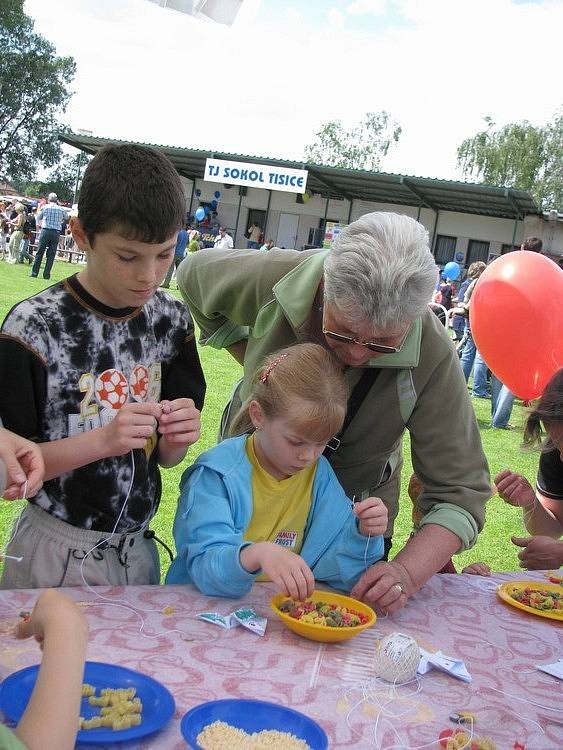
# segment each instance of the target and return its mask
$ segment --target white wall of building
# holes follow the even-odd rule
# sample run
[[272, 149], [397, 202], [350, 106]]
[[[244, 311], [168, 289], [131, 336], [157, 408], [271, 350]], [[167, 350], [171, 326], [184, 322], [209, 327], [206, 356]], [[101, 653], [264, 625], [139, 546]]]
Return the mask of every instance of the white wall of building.
[[[419, 219], [427, 228], [431, 237], [441, 235], [456, 237], [455, 252], [461, 263], [465, 261], [470, 240], [489, 242], [489, 257], [501, 254], [502, 246], [511, 244], [514, 232], [514, 220], [454, 212], [439, 211], [437, 226], [435, 212], [431, 209], [412, 206], [355, 200], [350, 214], [350, 201], [332, 199], [328, 202], [319, 195], [312, 196], [306, 203], [296, 203], [296, 194], [284, 192], [271, 192], [267, 226], [265, 230], [265, 239], [272, 239], [276, 242], [281, 213], [291, 214], [298, 217], [297, 239], [295, 244], [297, 249], [308, 243], [310, 229], [318, 227], [320, 218], [348, 223], [349, 215], [352, 221], [371, 211], [394, 211]], [[247, 247], [244, 234], [248, 227], [249, 208], [266, 211], [268, 204], [268, 191], [250, 187], [241, 199], [238, 187], [225, 188], [222, 184], [196, 180], [196, 188], [201, 190], [201, 197], [194, 196], [191, 208], [192, 215], [201, 201], [211, 202], [217, 189], [221, 194], [218, 207], [219, 220], [233, 235], [235, 247]], [[520, 244], [527, 236], [538, 236], [544, 240], [544, 252], [556, 256], [563, 256], [563, 221], [549, 222], [538, 216], [529, 216], [523, 221], [517, 221], [515, 244]], [[191, 194], [192, 184], [189, 180], [184, 180], [188, 201]], [[234, 234], [240, 199], [238, 231]]]

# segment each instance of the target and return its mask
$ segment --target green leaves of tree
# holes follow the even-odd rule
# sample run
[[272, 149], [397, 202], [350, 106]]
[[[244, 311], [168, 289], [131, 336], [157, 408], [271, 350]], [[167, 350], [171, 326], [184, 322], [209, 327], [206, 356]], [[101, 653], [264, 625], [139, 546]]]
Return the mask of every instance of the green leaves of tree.
[[305, 158], [307, 162], [342, 168], [361, 169], [376, 171], [379, 169], [381, 158], [386, 155], [391, 145], [399, 140], [401, 128], [386, 111], [376, 112], [368, 112], [360, 123], [349, 130], [345, 129], [340, 120], [326, 122], [316, 134], [316, 140], [305, 147]]
[[62, 128], [58, 118], [65, 109], [71, 94], [68, 87], [74, 77], [76, 68], [73, 57], [57, 57], [54, 46], [43, 37], [33, 32], [33, 22], [23, 11], [23, 0], [2, 0], [0, 7], [0, 174], [13, 179], [32, 176], [38, 164], [51, 167], [59, 160], [61, 154], [57, 134]]
[[563, 207], [563, 112], [558, 112], [550, 124], [544, 127], [536, 127], [526, 120], [508, 124], [498, 129], [490, 117], [485, 118], [486, 128], [471, 138], [464, 140], [458, 149], [458, 165], [462, 168], [464, 176], [478, 178], [490, 184], [530, 190], [540, 205], [545, 209]]

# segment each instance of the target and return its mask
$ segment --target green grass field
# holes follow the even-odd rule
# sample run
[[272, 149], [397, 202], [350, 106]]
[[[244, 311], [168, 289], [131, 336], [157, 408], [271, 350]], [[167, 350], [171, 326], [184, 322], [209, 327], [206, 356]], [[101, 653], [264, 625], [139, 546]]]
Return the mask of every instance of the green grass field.
[[[525, 535], [520, 512], [495, 497], [488, 503], [487, 522], [476, 546], [471, 550], [458, 556], [455, 560], [458, 569], [474, 561], [485, 561], [495, 571], [518, 569], [517, 550], [510, 542], [510, 535]], [[189, 451], [189, 462], [193, 461], [197, 455], [215, 443], [220, 416], [234, 383], [240, 376], [241, 369], [227, 353], [203, 347], [199, 350], [207, 382], [207, 395], [202, 417], [203, 426], [201, 440]], [[537, 453], [521, 451], [521, 432], [494, 430], [488, 427], [490, 419], [490, 404], [489, 400], [473, 399], [485, 451], [488, 458], [492, 476], [502, 469], [509, 467], [534, 480], [538, 459]], [[53, 283], [79, 270], [80, 266], [59, 261], [54, 264], [51, 281], [29, 278], [29, 266], [16, 265], [0, 262], [0, 316], [2, 320], [14, 304]], [[163, 470], [163, 491], [160, 509], [152, 525], [157, 535], [173, 547], [172, 526], [177, 498], [177, 489], [185, 463], [177, 468]], [[394, 550], [400, 549], [408, 537], [411, 527], [410, 516], [411, 508], [406, 489], [411, 470], [409, 438], [405, 435], [405, 458], [401, 510], [395, 526]], [[9, 537], [12, 521], [21, 508], [22, 501], [14, 503], [2, 503], [0, 507], [0, 546], [2, 550]], [[521, 428], [525, 417], [525, 411], [517, 401], [514, 408], [511, 423]], [[443, 415], [436, 404], [436, 417], [441, 420], [450, 419], [455, 424], [456, 414]], [[165, 552], [161, 557], [163, 572], [168, 568], [168, 557]], [[172, 288], [172, 295], [181, 296]]]

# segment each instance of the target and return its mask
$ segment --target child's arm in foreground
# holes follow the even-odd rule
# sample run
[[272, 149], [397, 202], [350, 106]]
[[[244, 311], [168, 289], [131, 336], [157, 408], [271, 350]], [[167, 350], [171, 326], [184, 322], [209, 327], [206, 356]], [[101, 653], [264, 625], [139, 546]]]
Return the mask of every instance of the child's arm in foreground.
[[29, 620], [18, 624], [17, 636], [22, 639], [33, 635], [42, 644], [43, 656], [36, 683], [28, 705], [16, 729], [16, 735], [31, 750], [44, 750], [51, 747], [60, 750], [71, 750], [75, 744], [80, 709], [84, 664], [88, 632], [85, 618], [75, 604], [60, 592], [49, 590], [41, 594]]
[[539, 489], [535, 491], [526, 478], [519, 474], [505, 469], [495, 477], [495, 482], [499, 496], [507, 503], [522, 508], [524, 524], [529, 532], [534, 535], [549, 536], [555, 538], [560, 537], [563, 532], [563, 502], [542, 495]]
[[31, 497], [37, 493], [41, 487], [44, 474], [44, 462], [40, 448], [35, 444], [5, 429], [0, 428], [0, 460], [5, 466], [5, 477], [0, 486], [0, 494], [6, 499], [13, 499], [21, 497], [27, 480], [27, 495]]

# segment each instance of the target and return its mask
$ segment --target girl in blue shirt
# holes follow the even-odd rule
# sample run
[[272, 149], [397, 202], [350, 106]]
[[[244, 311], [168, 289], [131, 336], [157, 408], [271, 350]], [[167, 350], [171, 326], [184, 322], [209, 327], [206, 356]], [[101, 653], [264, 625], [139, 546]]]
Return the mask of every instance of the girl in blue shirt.
[[354, 504], [347, 498], [323, 452], [329, 439], [340, 431], [346, 414], [348, 390], [341, 367], [327, 350], [316, 344], [297, 344], [268, 357], [255, 378], [252, 391], [233, 423], [233, 434], [239, 435], [223, 442], [201, 455], [182, 477], [180, 500], [174, 523], [177, 556], [168, 573], [166, 583], [193, 583], [206, 595], [241, 597], [249, 591], [256, 579], [270, 580], [285, 594], [302, 600], [311, 594], [316, 579], [348, 593], [365, 570], [383, 556], [383, 534], [387, 525], [387, 509], [379, 498], [371, 497]]

